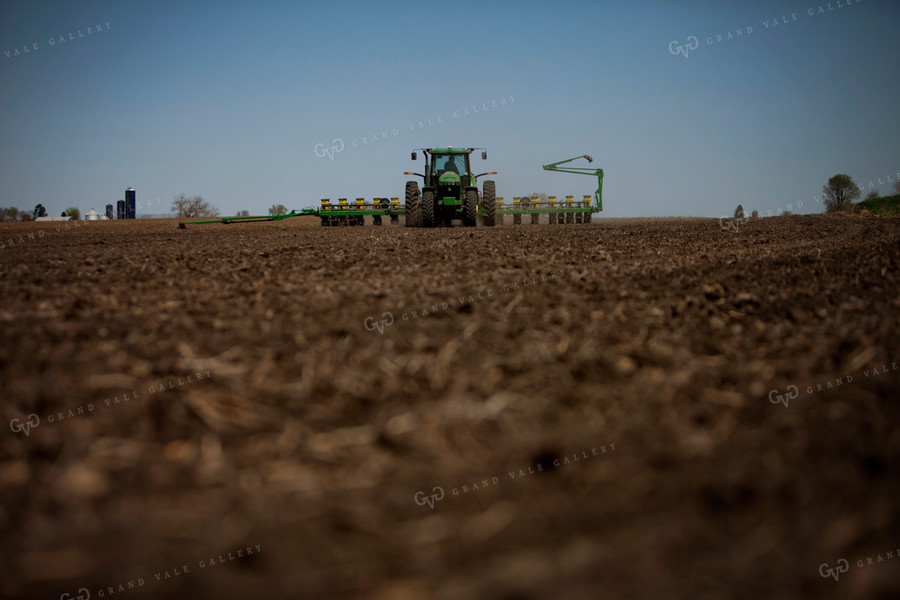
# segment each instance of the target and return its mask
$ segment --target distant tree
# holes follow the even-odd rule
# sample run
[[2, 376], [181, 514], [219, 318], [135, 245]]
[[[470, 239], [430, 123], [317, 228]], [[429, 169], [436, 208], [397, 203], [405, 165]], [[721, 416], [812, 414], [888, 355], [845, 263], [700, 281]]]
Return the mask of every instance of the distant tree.
[[188, 212], [190, 200], [183, 192], [173, 198], [172, 204], [170, 210], [174, 213], [176, 217], [183, 217]]
[[744, 217], [744, 211], [743, 206], [739, 204], [736, 208], [734, 215], [734, 218], [739, 219], [745, 218]]
[[15, 207], [12, 207], [5, 209], [5, 213], [6, 221], [15, 222], [19, 220], [19, 210]]
[[269, 216], [277, 216], [287, 214], [287, 208], [281, 204], [273, 205], [269, 210]]
[[175, 213], [178, 218], [215, 217], [219, 216], [219, 211], [200, 196], [194, 196], [189, 198], [183, 193], [174, 198], [170, 209]]
[[879, 199], [880, 195], [878, 191], [879, 190], [872, 190], [866, 195], [865, 199], [866, 201]]
[[827, 185], [823, 186], [823, 190], [826, 212], [836, 212], [850, 209], [854, 200], [859, 198], [861, 194], [859, 187], [855, 183], [850, 176], [845, 174], [837, 174], [829, 179]]
[[33, 220], [33, 218], [32, 214], [26, 211], [21, 213], [20, 213], [19, 217], [22, 222], [29, 222]]
[[35, 206], [33, 213], [35, 218], [40, 217], [47, 217], [47, 212], [44, 206], [40, 203]]
[[68, 216], [77, 221], [80, 219], [80, 209], [76, 207], [69, 207], [64, 211], [63, 216]]
[[242, 210], [237, 213], [237, 216], [250, 216], [250, 212], [249, 211], [245, 209], [246, 210]]
[[759, 211], [754, 209], [751, 214], [751, 217], [754, 218], [759, 218]]

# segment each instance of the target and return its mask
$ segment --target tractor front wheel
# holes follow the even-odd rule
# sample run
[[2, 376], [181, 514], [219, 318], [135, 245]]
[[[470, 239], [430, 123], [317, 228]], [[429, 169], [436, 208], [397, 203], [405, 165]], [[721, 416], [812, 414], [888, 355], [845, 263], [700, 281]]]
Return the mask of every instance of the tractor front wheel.
[[418, 227], [420, 214], [419, 197], [419, 190], [418, 183], [414, 181], [409, 181], [406, 183], [405, 206], [406, 227]]
[[485, 226], [496, 226], [496, 196], [495, 181], [485, 181], [483, 187], [482, 204], [484, 212], [483, 222]]
[[477, 226], [477, 208], [478, 196], [477, 189], [473, 188], [470, 188], [466, 190], [464, 201], [464, 216], [463, 220], [464, 226], [469, 227]]
[[427, 189], [423, 191], [422, 200], [421, 212], [422, 220], [421, 227], [434, 227], [435, 207], [435, 201], [434, 190]]

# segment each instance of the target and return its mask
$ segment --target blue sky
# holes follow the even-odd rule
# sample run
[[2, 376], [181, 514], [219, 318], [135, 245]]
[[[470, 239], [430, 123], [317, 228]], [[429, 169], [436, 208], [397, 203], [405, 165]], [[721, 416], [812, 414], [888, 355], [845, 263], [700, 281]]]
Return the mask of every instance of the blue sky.
[[897, 113], [900, 3], [884, 1], [708, 2], [484, 2], [140, 2], [118, 0], [110, 2], [0, 2], [0, 205], [30, 210], [40, 201], [55, 215], [70, 205], [101, 210], [136, 187], [140, 213], [165, 213], [176, 194], [201, 195], [227, 215], [243, 209], [262, 215], [275, 202], [294, 209], [318, 205], [320, 198], [402, 196], [412, 148], [442, 145], [488, 147], [488, 160], [475, 159], [479, 170], [496, 170], [498, 194], [508, 198], [533, 192], [581, 195], [595, 190], [593, 178], [544, 172], [540, 165], [588, 153], [605, 172], [603, 216], [722, 216], [740, 203], [748, 210], [822, 212], [814, 198], [830, 175], [846, 171], [869, 192], [869, 181], [887, 195], [900, 175], [900, 118]]

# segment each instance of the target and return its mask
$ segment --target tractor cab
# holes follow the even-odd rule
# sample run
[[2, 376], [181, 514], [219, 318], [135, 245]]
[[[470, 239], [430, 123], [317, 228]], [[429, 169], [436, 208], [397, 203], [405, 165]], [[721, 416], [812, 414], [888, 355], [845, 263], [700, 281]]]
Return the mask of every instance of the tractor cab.
[[442, 152], [438, 150], [426, 151], [426, 157], [430, 158], [427, 169], [426, 187], [437, 187], [445, 185], [469, 185], [469, 176], [471, 175], [469, 159], [469, 152], [465, 151], [447, 152]]
[[438, 154], [433, 156], [432, 164], [433, 166], [433, 174], [439, 178], [445, 173], [453, 173], [457, 175], [464, 175], [469, 172], [468, 154]]

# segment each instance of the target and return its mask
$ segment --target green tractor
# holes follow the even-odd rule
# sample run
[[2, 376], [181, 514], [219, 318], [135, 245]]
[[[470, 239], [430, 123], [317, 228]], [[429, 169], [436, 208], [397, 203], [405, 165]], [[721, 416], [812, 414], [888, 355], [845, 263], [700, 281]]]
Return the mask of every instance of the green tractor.
[[[470, 165], [470, 154], [477, 149], [441, 148], [437, 149], [423, 148], [425, 163], [424, 173], [405, 172], [406, 175], [416, 175], [424, 179], [421, 195], [418, 182], [409, 180], [406, 184], [405, 205], [406, 227], [419, 227], [450, 226], [453, 219], [461, 219], [464, 226], [471, 227], [477, 224], [477, 216], [481, 214], [484, 226], [494, 226], [496, 222], [496, 188], [494, 180], [484, 181], [482, 194], [478, 192], [477, 179], [482, 176], [496, 174], [496, 172], [487, 172], [474, 175]], [[487, 151], [481, 148], [483, 161], [487, 158]], [[412, 160], [417, 160], [417, 151], [411, 153]]]

